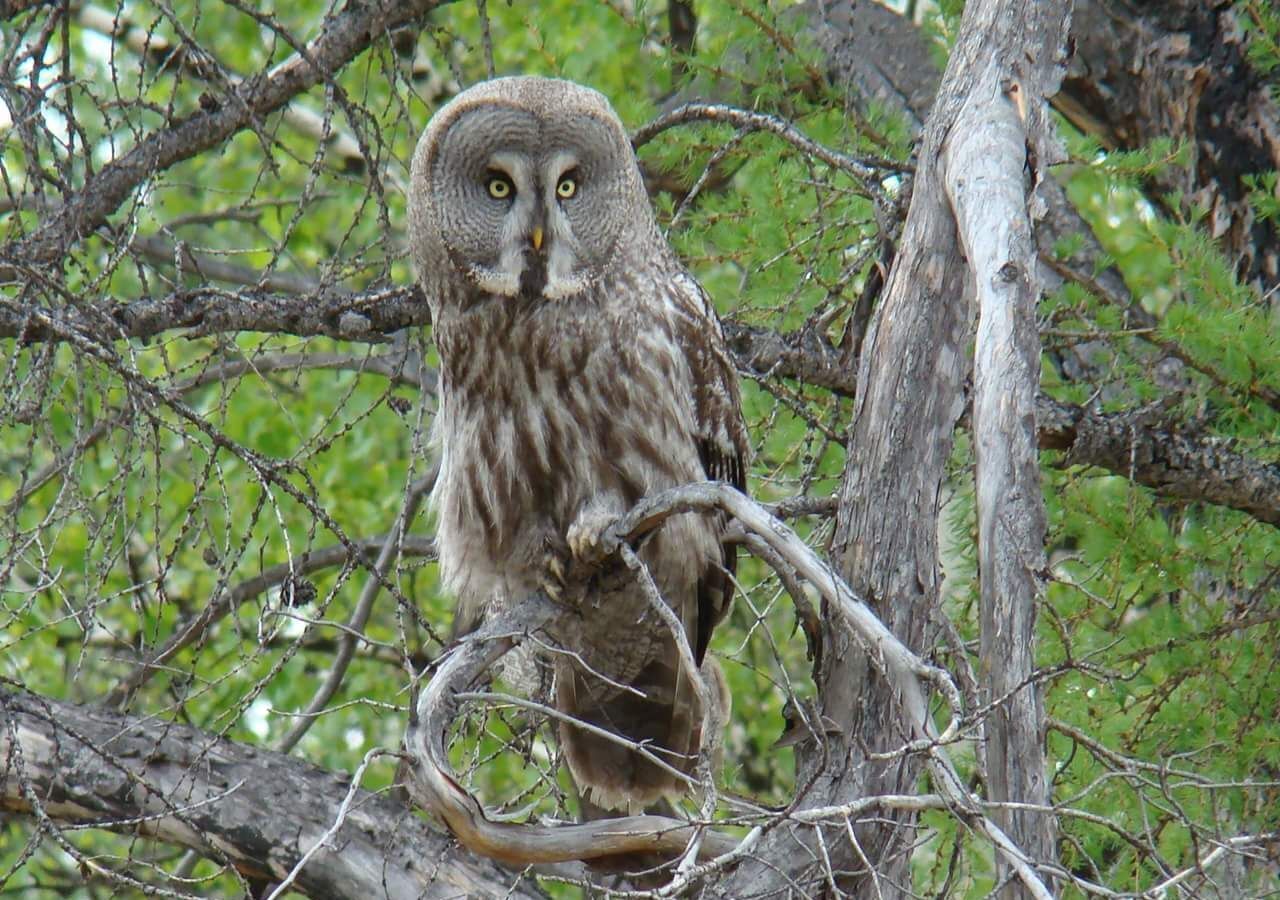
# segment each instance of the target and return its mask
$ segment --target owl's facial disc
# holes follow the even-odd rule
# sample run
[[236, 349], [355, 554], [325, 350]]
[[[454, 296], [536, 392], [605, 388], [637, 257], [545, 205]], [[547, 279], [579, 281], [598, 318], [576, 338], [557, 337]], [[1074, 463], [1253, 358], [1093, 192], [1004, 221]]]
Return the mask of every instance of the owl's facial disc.
[[468, 271], [474, 282], [487, 292], [507, 297], [562, 299], [581, 293], [590, 283], [580, 246], [564, 207], [578, 198], [580, 173], [573, 153], [555, 152], [535, 161], [517, 152], [499, 151], [489, 157], [484, 178], [488, 198], [503, 215], [496, 261], [473, 264]]
[[629, 149], [601, 120], [591, 115], [541, 116], [495, 104], [465, 113], [451, 126], [442, 143], [433, 176], [441, 233], [450, 260], [483, 293], [509, 298], [558, 300], [580, 295], [605, 270], [613, 256], [623, 220], [615, 212], [626, 205], [626, 166], [635, 166]]

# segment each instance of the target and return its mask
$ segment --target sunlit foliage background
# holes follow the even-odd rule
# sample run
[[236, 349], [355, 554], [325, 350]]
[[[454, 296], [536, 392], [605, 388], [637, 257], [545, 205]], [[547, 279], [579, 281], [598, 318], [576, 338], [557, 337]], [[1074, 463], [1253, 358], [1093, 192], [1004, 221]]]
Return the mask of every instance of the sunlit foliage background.
[[[0, 342], [0, 676], [43, 694], [169, 718], [351, 772], [370, 748], [399, 746], [412, 674], [438, 655], [453, 615], [430, 558], [431, 514], [424, 508], [410, 521], [403, 555], [383, 580], [370, 565], [431, 463], [430, 333], [404, 333], [378, 344], [247, 333], [203, 336], [196, 330], [92, 345]], [[53, 273], [0, 284], [0, 303], [102, 313], [122, 304], [197, 288], [256, 295], [408, 285], [403, 187], [416, 136], [437, 107], [490, 72], [557, 74], [604, 90], [630, 128], [695, 94], [782, 116], [828, 147], [882, 161], [891, 194], [909, 173], [910, 134], [888, 115], [852, 112], [823, 78], [824, 63], [791, 10], [750, 0], [700, 4], [695, 52], [671, 50], [664, 2], [453, 3], [436, 10], [422, 35], [391, 35], [329, 82], [216, 149], [158, 173]], [[1063, 818], [1063, 863], [1096, 882], [1142, 890], [1202, 854], [1207, 836], [1280, 829], [1280, 674], [1276, 670], [1279, 545], [1275, 529], [1219, 507], [1169, 502], [1119, 476], [1067, 466], [1044, 455], [1052, 566], [1039, 626], [1055, 799], [1094, 817]], [[1109, 155], [1065, 125], [1074, 161], [1060, 174], [1159, 328], [1136, 334], [1119, 311], [1076, 284], [1044, 301], [1044, 389], [1059, 399], [1117, 410], [1152, 404], [1255, 456], [1276, 460], [1279, 420], [1258, 389], [1280, 390], [1273, 312], [1241, 284], [1191, 217], [1142, 194], [1146, 171], [1182, 164], [1176, 146]], [[303, 0], [262, 14], [229, 3], [87, 5], [59, 28], [31, 15], [3, 34], [0, 240], [29, 235], [61, 197], [145, 135], [221, 96], [214, 87], [269, 70], [322, 27], [327, 5]], [[668, 235], [730, 322], [783, 331], [812, 328], [837, 344], [877, 256], [879, 229], [862, 187], [767, 134], [739, 135], [726, 126], [689, 126], [661, 133], [640, 154]], [[791, 749], [775, 749], [789, 696], [811, 697], [810, 665], [790, 600], [758, 562], [743, 559], [739, 603], [714, 642], [734, 692], [723, 787], [770, 806], [788, 803], [794, 788]], [[765, 373], [743, 373], [756, 450], [750, 488], [761, 501], [832, 494], [842, 468], [849, 399]], [[492, 805], [571, 815], [575, 807], [545, 728], [501, 709], [463, 722], [454, 758]], [[966, 652], [939, 651], [952, 671], [999, 663], [978, 658], [971, 454], [960, 437], [945, 511], [946, 605]], [[926, 817], [916, 866], [917, 890], [981, 897], [991, 885], [989, 853], [941, 815]], [[213, 864], [140, 840], [91, 831], [66, 834], [82, 853], [161, 885], [179, 869], [209, 896], [239, 890]], [[90, 896], [69, 856], [25, 819], [0, 821], [0, 883]], [[319, 716], [299, 718], [333, 668], [349, 626], [364, 632], [339, 688]], [[139, 665], [228, 599], [233, 607], [150, 672]], [[1109, 776], [1123, 765], [1087, 747], [1078, 735], [1153, 767]], [[1173, 370], [1155, 366], [1161, 341], [1181, 347], [1189, 361]], [[818, 515], [794, 523], [821, 548], [830, 522]], [[393, 763], [372, 767], [365, 786], [390, 786]], [[932, 22], [942, 52], [956, 20]]]

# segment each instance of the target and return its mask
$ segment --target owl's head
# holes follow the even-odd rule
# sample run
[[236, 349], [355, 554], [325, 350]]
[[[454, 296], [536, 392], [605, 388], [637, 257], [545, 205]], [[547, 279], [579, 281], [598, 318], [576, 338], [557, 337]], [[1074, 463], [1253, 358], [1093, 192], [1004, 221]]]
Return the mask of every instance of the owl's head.
[[653, 219], [626, 131], [607, 100], [600, 93], [567, 81], [534, 77], [511, 77], [484, 82], [461, 93], [434, 116], [420, 140], [413, 159], [409, 205], [411, 240], [415, 265], [428, 290], [446, 278], [460, 276], [485, 293], [506, 297], [561, 299], [580, 294], [607, 268], [625, 232], [652, 228]]

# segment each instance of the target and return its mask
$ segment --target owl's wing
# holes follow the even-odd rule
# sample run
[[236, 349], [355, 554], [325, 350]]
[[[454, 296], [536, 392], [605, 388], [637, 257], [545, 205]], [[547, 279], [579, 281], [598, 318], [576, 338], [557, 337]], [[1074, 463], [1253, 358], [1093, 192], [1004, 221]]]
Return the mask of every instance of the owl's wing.
[[[750, 456], [750, 443], [741, 407], [741, 397], [736, 370], [732, 362], [721, 325], [707, 294], [690, 274], [682, 272], [674, 279], [678, 295], [676, 336], [690, 367], [693, 389], [691, 399], [699, 453], [706, 478], [725, 482], [745, 492], [747, 467]], [[725, 545], [721, 565], [711, 567], [700, 575], [698, 586], [698, 615], [694, 649], [698, 662], [702, 660], [714, 628], [726, 614], [733, 591], [733, 578], [736, 568], [736, 548]]]
[[741, 398], [736, 371], [730, 355], [722, 327], [707, 294], [691, 275], [681, 272], [675, 281], [678, 294], [676, 338], [690, 367], [693, 381], [693, 414], [703, 467], [708, 479], [724, 481], [745, 492], [746, 467], [750, 454], [749, 438], [741, 408]]

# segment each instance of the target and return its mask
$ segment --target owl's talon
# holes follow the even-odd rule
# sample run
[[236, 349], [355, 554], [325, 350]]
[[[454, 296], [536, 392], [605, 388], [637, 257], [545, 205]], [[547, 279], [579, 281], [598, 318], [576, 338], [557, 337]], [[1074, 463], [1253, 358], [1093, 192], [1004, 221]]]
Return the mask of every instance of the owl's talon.
[[612, 511], [597, 507], [588, 507], [579, 514], [568, 530], [566, 540], [571, 553], [575, 559], [584, 562], [598, 562], [602, 554], [602, 546], [604, 534], [617, 518]]
[[543, 574], [540, 585], [543, 591], [552, 599], [558, 602], [563, 601], [567, 583], [566, 574], [566, 561], [560, 553], [548, 549], [543, 558]]

